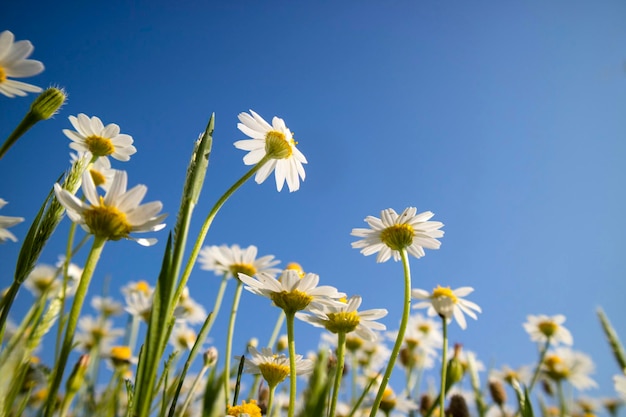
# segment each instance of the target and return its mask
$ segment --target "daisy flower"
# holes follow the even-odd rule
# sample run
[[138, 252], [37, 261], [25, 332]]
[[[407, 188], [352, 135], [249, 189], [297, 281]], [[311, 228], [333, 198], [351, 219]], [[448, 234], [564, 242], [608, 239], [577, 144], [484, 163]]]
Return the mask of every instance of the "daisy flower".
[[240, 272], [250, 276], [261, 274], [275, 276], [282, 270], [272, 267], [281, 262], [279, 260], [275, 260], [273, 255], [268, 255], [257, 258], [258, 251], [257, 247], [253, 245], [243, 248], [236, 244], [229, 246], [225, 245], [217, 246], [206, 246], [200, 251], [198, 261], [202, 270], [212, 271], [217, 275], [232, 277], [236, 277]]
[[417, 209], [413, 207], [408, 207], [399, 215], [391, 208], [381, 211], [381, 219], [371, 216], [364, 218], [371, 228], [353, 228], [351, 235], [364, 238], [351, 244], [353, 248], [361, 248], [361, 253], [367, 256], [377, 253], [377, 262], [385, 262], [393, 257], [396, 262], [401, 259], [400, 252], [405, 249], [410, 254], [418, 258], [425, 255], [424, 248], [437, 249], [441, 246], [437, 238], [443, 237], [444, 233], [440, 228], [444, 225], [440, 222], [428, 221], [435, 215], [429, 211], [417, 214]]
[[193, 346], [196, 341], [197, 335], [195, 331], [184, 323], [182, 323], [174, 326], [169, 340], [173, 347], [175, 351], [191, 350]]
[[550, 317], [546, 315], [527, 315], [527, 322], [522, 325], [529, 335], [532, 341], [545, 343], [549, 340], [555, 344], [563, 344], [571, 346], [573, 343], [573, 338], [569, 330], [562, 326], [566, 319], [564, 315], [558, 315]]
[[36, 297], [42, 297], [44, 294], [49, 298], [56, 296], [62, 285], [62, 280], [57, 279], [59, 271], [57, 267], [45, 264], [36, 265], [24, 281], [24, 286]]
[[411, 412], [419, 409], [418, 405], [413, 401], [409, 399], [406, 399], [402, 396], [397, 396], [391, 388], [387, 387], [384, 392], [380, 406], [380, 410], [386, 415], [390, 415], [391, 412], [399, 412], [403, 415], [407, 415]]
[[104, 297], [95, 295], [91, 301], [91, 306], [103, 316], [107, 317], [119, 315], [124, 311], [122, 304], [111, 297]]
[[[274, 354], [271, 348], [262, 348], [260, 353], [255, 347], [251, 346], [247, 349], [251, 357], [245, 357], [244, 368], [244, 372], [254, 374], [261, 374], [270, 388], [274, 387], [285, 379], [290, 373], [290, 369], [289, 358], [283, 354]], [[302, 375], [310, 373], [314, 367], [314, 361], [307, 359], [303, 359], [302, 355], [295, 355], [296, 375]]]
[[63, 132], [72, 142], [69, 147], [79, 152], [89, 152], [96, 157], [108, 157], [109, 155], [120, 161], [128, 161], [133, 154], [136, 153], [136, 148], [132, 145], [133, 139], [130, 135], [124, 134], [120, 134], [120, 129], [118, 125], [113, 123], [104, 126], [101, 120], [96, 116], [90, 117], [82, 113], [77, 116], [69, 116], [69, 119], [76, 131], [64, 129]]
[[255, 165], [268, 155], [271, 159], [262, 166], [256, 174], [255, 181], [260, 185], [270, 174], [275, 171], [276, 188], [280, 192], [286, 180], [290, 192], [297, 191], [300, 185], [299, 178], [305, 180], [305, 172], [303, 166], [307, 161], [303, 154], [298, 150], [292, 133], [286, 126], [282, 118], [274, 117], [271, 125], [251, 109], [249, 113], [240, 113], [238, 117], [240, 121], [237, 128], [252, 139], [240, 140], [234, 143], [235, 147], [250, 152], [244, 156], [243, 160], [246, 165]]
[[265, 274], [257, 274], [257, 279], [251, 277], [243, 273], [238, 274], [239, 279], [246, 285], [246, 290], [258, 295], [264, 296], [272, 300], [274, 304], [285, 311], [285, 313], [293, 313], [303, 310], [313, 308], [323, 309], [323, 306], [336, 303], [338, 299], [345, 297], [345, 293], [338, 292], [336, 288], [331, 286], [317, 286], [320, 277], [316, 274], [308, 273], [301, 279], [298, 270], [287, 269], [283, 272], [279, 280]]
[[30, 41], [24, 40], [15, 42], [15, 38], [12, 32], [5, 30], [0, 35], [0, 92], [8, 97], [25, 96], [27, 92], [42, 92], [41, 88], [33, 85], [9, 79], [8, 77], [28, 77], [36, 75], [40, 73], [45, 69], [41, 62], [36, 60], [26, 59], [32, 52], [35, 49]]
[[95, 185], [100, 187], [106, 191], [109, 189], [116, 170], [112, 169], [110, 161], [108, 158], [97, 158], [93, 163], [89, 164], [92, 159], [92, 154], [89, 152], [70, 153], [70, 161], [72, 164], [79, 160], [84, 159], [86, 160], [85, 166], [89, 166], [87, 168], [91, 175]]
[[475, 312], [481, 312], [481, 308], [476, 304], [461, 298], [469, 294], [474, 291], [472, 287], [463, 287], [452, 290], [448, 287], [437, 286], [431, 293], [421, 289], [412, 289], [412, 297], [417, 299], [428, 300], [419, 302], [412, 307], [415, 308], [428, 308], [427, 315], [432, 316], [439, 315], [448, 320], [454, 318], [462, 329], [466, 329], [466, 322], [464, 313], [476, 320], [477, 318]]
[[91, 316], [84, 316], [79, 319], [78, 326], [79, 331], [76, 335], [74, 342], [82, 349], [87, 352], [97, 347], [101, 351], [108, 351], [111, 347], [114, 340], [124, 335], [124, 329], [113, 328], [113, 322], [108, 319], [102, 319]]
[[543, 373], [550, 379], [556, 382], [567, 380], [577, 389], [583, 390], [597, 386], [597, 383], [589, 375], [594, 372], [594, 364], [591, 358], [587, 355], [581, 352], [575, 351], [567, 347], [560, 347], [551, 352], [547, 353], [541, 366]]
[[87, 202], [83, 201], [64, 189], [58, 184], [54, 185], [55, 194], [60, 203], [64, 206], [70, 219], [81, 226], [87, 232], [109, 240], [118, 240], [123, 238], [133, 240], [142, 245], [149, 246], [155, 244], [157, 239], [138, 239], [130, 237], [131, 232], [139, 233], [160, 230], [166, 226], [162, 222], [167, 214], [158, 214], [163, 206], [159, 200], [142, 205], [140, 203], [147, 191], [147, 187], [143, 185], [138, 185], [127, 191], [127, 175], [125, 171], [117, 171], [115, 175], [110, 188], [104, 197], [97, 195], [96, 187], [90, 173], [85, 171], [82, 180], [82, 186]]
[[325, 305], [322, 310], [311, 308], [310, 310], [311, 314], [296, 313], [296, 317], [317, 327], [325, 328], [332, 333], [353, 333], [365, 340], [371, 341], [375, 341], [377, 336], [374, 330], [385, 330], [386, 326], [375, 321], [387, 315], [387, 309], [374, 309], [358, 312], [357, 310], [361, 304], [362, 300], [361, 296], [352, 296], [349, 300], [331, 305]]
[[[24, 221], [24, 218], [18, 217], [0, 216], [0, 243], [5, 243], [8, 239], [16, 243], [17, 239], [12, 233], [6, 229]], [[0, 208], [4, 207], [7, 203], [4, 199], [0, 198]]]
[[174, 315], [177, 320], [187, 322], [191, 324], [198, 324], [204, 322], [207, 316], [206, 311], [204, 307], [191, 298], [189, 294], [189, 289], [185, 286], [178, 303], [175, 308]]

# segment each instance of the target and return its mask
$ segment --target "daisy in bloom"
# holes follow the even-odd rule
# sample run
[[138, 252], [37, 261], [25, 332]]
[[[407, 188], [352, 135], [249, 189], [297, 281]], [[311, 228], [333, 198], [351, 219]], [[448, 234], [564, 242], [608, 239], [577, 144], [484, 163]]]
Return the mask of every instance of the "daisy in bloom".
[[108, 351], [111, 347], [114, 340], [124, 335], [124, 329], [113, 328], [113, 322], [108, 319], [101, 319], [90, 316], [84, 316], [79, 319], [78, 325], [79, 331], [76, 335], [74, 340], [80, 348], [87, 352], [97, 347], [101, 351]]
[[275, 260], [273, 255], [268, 255], [257, 258], [258, 251], [257, 247], [253, 245], [243, 248], [236, 244], [229, 246], [225, 245], [217, 246], [206, 246], [200, 252], [198, 261], [201, 265], [201, 269], [211, 271], [218, 275], [236, 278], [238, 273], [243, 273], [249, 276], [254, 276], [258, 274], [266, 274], [271, 276], [275, 276], [282, 270], [272, 267], [281, 262], [279, 260]]
[[94, 296], [91, 301], [91, 306], [103, 316], [107, 317], [119, 315], [124, 311], [122, 304], [111, 297]]
[[571, 346], [573, 343], [573, 338], [569, 330], [562, 326], [566, 319], [564, 315], [558, 315], [550, 317], [546, 315], [527, 315], [527, 322], [523, 324], [524, 329], [528, 332], [532, 341], [544, 343], [549, 341], [555, 344], [563, 344]]
[[418, 405], [413, 401], [409, 399], [405, 399], [404, 396], [397, 396], [391, 388], [387, 387], [384, 392], [380, 406], [380, 410], [386, 415], [391, 415], [392, 412], [398, 412], [405, 416], [409, 414], [412, 411], [418, 410]]
[[60, 203], [64, 206], [70, 219], [81, 226], [87, 232], [108, 240], [131, 239], [144, 246], [150, 246], [156, 243], [156, 239], [138, 239], [130, 237], [131, 232], [139, 233], [160, 230], [166, 226], [162, 222], [167, 214], [158, 214], [163, 206], [160, 200], [141, 205], [140, 203], [147, 191], [147, 187], [143, 185], [138, 185], [127, 191], [127, 175], [125, 171], [116, 171], [111, 187], [104, 197], [98, 195], [94, 182], [89, 172], [83, 173], [82, 184], [83, 192], [87, 200], [83, 201], [64, 189], [58, 184], [54, 185], [55, 194]]
[[191, 350], [196, 341], [197, 335], [195, 331], [184, 323], [182, 323], [174, 326], [169, 340], [173, 347], [175, 351]]
[[[286, 379], [290, 372], [290, 366], [288, 357], [284, 354], [274, 354], [271, 348], [262, 348], [260, 353], [255, 347], [251, 346], [247, 349], [251, 357], [245, 357], [244, 368], [244, 372], [252, 374], [261, 374], [271, 389]], [[314, 367], [314, 361], [307, 359], [303, 359], [302, 355], [296, 355], [295, 359], [297, 375], [304, 375], [310, 373]]]
[[152, 306], [153, 294], [154, 290], [146, 281], [140, 281], [138, 282], [132, 282], [121, 289], [124, 294], [126, 304], [125, 311], [134, 317], [139, 317], [148, 323]]
[[277, 189], [281, 191], [286, 180], [290, 192], [297, 191], [300, 185], [299, 178], [305, 180], [305, 172], [303, 166], [307, 161], [303, 154], [298, 150], [292, 133], [286, 126], [282, 118], [274, 117], [271, 125], [251, 109], [249, 113], [239, 113], [238, 129], [252, 139], [241, 140], [234, 143], [235, 147], [250, 152], [243, 158], [245, 165], [255, 165], [267, 156], [271, 159], [262, 166], [256, 174], [255, 181], [260, 185], [274, 170]]
[[475, 312], [481, 312], [481, 308], [474, 303], [461, 298], [473, 292], [473, 288], [469, 287], [463, 287], [452, 290], [448, 287], [437, 286], [431, 293], [421, 289], [412, 289], [412, 297], [417, 299], [428, 300], [419, 302], [412, 307], [415, 308], [428, 308], [427, 315], [432, 316], [439, 315], [448, 320], [454, 318], [462, 329], [466, 329], [466, 322], [464, 314], [466, 314], [474, 319], [477, 319]]
[[543, 374], [552, 380], [558, 383], [564, 380], [568, 381], [576, 388], [580, 390], [596, 387], [596, 383], [589, 375], [594, 372], [594, 366], [593, 362], [589, 356], [581, 352], [575, 351], [566, 347], [561, 347], [547, 353], [541, 366]]
[[241, 405], [231, 406], [227, 406], [226, 413], [226, 417], [262, 417], [261, 410], [259, 406], [257, 405], [255, 400], [251, 400], [249, 404], [244, 400]]
[[437, 249], [441, 246], [437, 238], [443, 237], [444, 232], [439, 228], [443, 227], [443, 223], [429, 220], [435, 215], [430, 211], [417, 214], [417, 208], [408, 206], [399, 216], [392, 208], [381, 210], [381, 219], [369, 215], [365, 220], [371, 228], [353, 228], [351, 235], [364, 238], [351, 244], [353, 248], [361, 248], [361, 253], [367, 256], [377, 253], [377, 262], [385, 262], [393, 257], [396, 262], [401, 259], [400, 253], [403, 249], [417, 258], [424, 256], [424, 248]]
[[494, 369], [490, 371], [489, 379], [496, 379], [505, 382], [510, 385], [512, 385], [513, 381], [517, 381], [521, 384], [528, 386], [532, 378], [532, 370], [527, 366], [523, 366], [516, 369], [513, 369], [506, 365], [503, 365], [501, 369]]
[[336, 300], [345, 297], [345, 293], [338, 292], [337, 289], [331, 286], [317, 286], [320, 277], [316, 274], [308, 273], [301, 279], [298, 270], [286, 269], [282, 274], [279, 280], [264, 274], [258, 274], [256, 279], [249, 276], [243, 273], [238, 274], [239, 279], [246, 285], [246, 289], [255, 294], [264, 296], [272, 300], [274, 304], [288, 313], [294, 314], [295, 312], [316, 307], [318, 309], [323, 309], [325, 305], [331, 305], [337, 302]]
[[192, 324], [198, 324], [204, 322], [207, 316], [206, 311], [204, 307], [191, 298], [189, 294], [189, 290], [186, 286], [182, 293], [177, 306], [175, 308], [174, 315], [178, 321], [185, 321]]
[[115, 170], [111, 168], [111, 164], [109, 158], [97, 158], [93, 163], [89, 164], [89, 163], [93, 158], [91, 152], [81, 152], [77, 153], [71, 153], [70, 158], [70, 162], [73, 163], [84, 158], [87, 162], [83, 165], [87, 166], [96, 187], [100, 187], [106, 191], [109, 189], [115, 173]]
[[15, 38], [12, 32], [5, 30], [0, 35], [0, 92], [8, 97], [25, 96], [27, 92], [42, 92], [41, 88], [33, 85], [9, 79], [8, 77], [28, 77], [36, 75], [40, 73], [45, 69], [41, 62], [36, 60], [26, 59], [32, 52], [35, 49], [30, 41], [24, 40], [15, 42]]
[[317, 327], [325, 328], [332, 333], [353, 333], [365, 340], [371, 341], [375, 341], [377, 336], [374, 330], [382, 331], [386, 329], [385, 325], [374, 321], [387, 315], [387, 309], [374, 309], [358, 312], [357, 310], [361, 304], [362, 300], [361, 296], [352, 296], [349, 300], [331, 305], [325, 305], [322, 310], [311, 308], [310, 311], [312, 314], [297, 313], [296, 317]]
[[[20, 217], [0, 216], [0, 243], [5, 243], [8, 239], [16, 243], [17, 239], [12, 233], [7, 230], [7, 228], [15, 225], [24, 221], [24, 218]], [[4, 199], [0, 198], [0, 208], [4, 207], [7, 203]]]
[[120, 134], [120, 129], [118, 125], [113, 123], [105, 126], [97, 116], [90, 117], [82, 113], [77, 116], [69, 116], [69, 119], [76, 131], [64, 129], [63, 132], [72, 142], [69, 147], [79, 152], [89, 152], [95, 157], [108, 157], [109, 155], [120, 161], [128, 161], [133, 154], [136, 153], [136, 148], [132, 145], [133, 139], [130, 135], [124, 134]]

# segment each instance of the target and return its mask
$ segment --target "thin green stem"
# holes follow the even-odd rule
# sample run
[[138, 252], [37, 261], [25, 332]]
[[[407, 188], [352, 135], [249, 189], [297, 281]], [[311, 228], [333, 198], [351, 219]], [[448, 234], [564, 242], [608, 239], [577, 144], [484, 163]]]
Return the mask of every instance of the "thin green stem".
[[567, 414], [567, 407], [566, 403], [565, 398], [562, 381], [558, 379], [557, 384], [557, 390], [558, 394], [559, 402], [560, 417], [565, 417]]
[[204, 365], [200, 372], [194, 380], [192, 385], [186, 397], [181, 409], [179, 411], [179, 416], [184, 416], [187, 409], [193, 398], [195, 392], [200, 382], [209, 368], [209, 366]]
[[295, 356], [296, 356], [295, 349], [294, 326], [295, 312], [285, 312], [287, 328], [290, 368], [290, 387], [289, 402], [288, 417], [292, 417], [294, 416], [296, 401], [296, 377], [297, 379]]
[[404, 270], [404, 287], [403, 310], [401, 321], [399, 328], [397, 337], [384, 375], [373, 405], [370, 412], [370, 417], [375, 417], [378, 411], [384, 392], [394, 368], [395, 363], [403, 341], [410, 313], [411, 295], [411, 280], [410, 267], [407, 254], [406, 249], [402, 249], [400, 252]]
[[351, 377], [351, 398], [350, 405], [352, 406], [355, 404], [357, 392], [356, 393], [357, 387], [357, 375], [358, 359], [355, 352], [351, 352], [350, 358], [351, 360], [351, 370], [352, 368]]
[[442, 358], [441, 381], [439, 403], [440, 410], [439, 411], [439, 415], [444, 415], [445, 406], [447, 367], [447, 361], [448, 340], [447, 329], [447, 319], [441, 315], [442, 321], [443, 344], [442, 349]]
[[340, 389], [341, 380], [343, 375], [343, 371], [345, 358], [346, 332], [340, 332], [336, 335], [338, 336], [337, 349], [336, 356], [337, 354], [337, 363], [335, 373], [335, 377], [333, 389], [333, 394], [331, 398], [331, 403], [330, 408], [329, 417], [333, 417], [335, 416], [337, 401]]
[[225, 354], [225, 363], [223, 376], [224, 380], [223, 382], [225, 395], [226, 406], [228, 406], [230, 399], [230, 367], [232, 351], [232, 346], [235, 323], [238, 307], [242, 292], [243, 287], [243, 283], [237, 279], [237, 285], [232, 305], [227, 334]]
[[267, 406], [266, 411], [266, 416], [272, 416], [272, 411], [273, 401], [275, 393], [276, 385], [269, 387], [269, 394]]
[[31, 128], [38, 122], [42, 120], [41, 117], [38, 117], [33, 113], [29, 111], [21, 122], [9, 136], [0, 148], [0, 160], [11, 146], [22, 136]]
[[268, 342], [267, 347], [274, 349], [274, 346], [277, 340], [278, 336], [283, 324], [285, 319], [285, 315], [283, 311], [281, 310], [278, 317], [274, 328], [270, 338]]
[[54, 368], [49, 391], [45, 406], [45, 417], [51, 417], [54, 413], [54, 405], [58, 389], [59, 389], [68, 358], [72, 348], [74, 335], [82, 307], [88, 291], [89, 285], [102, 251], [106, 242], [105, 237], [94, 236], [92, 247], [86, 261], [80, 281], [73, 302], [67, 324], [64, 339], [59, 356]]
[[538, 379], [542, 365], [550, 345], [550, 338], [548, 338], [545, 343], [540, 353], [539, 360], [529, 386], [528, 389], [529, 394], [531, 393]]
[[207, 335], [209, 334], [212, 327], [220, 310], [223, 298], [228, 280], [228, 276], [229, 275], [225, 274], [222, 279], [215, 301], [214, 306], [210, 314], [211, 315], [208, 326]]

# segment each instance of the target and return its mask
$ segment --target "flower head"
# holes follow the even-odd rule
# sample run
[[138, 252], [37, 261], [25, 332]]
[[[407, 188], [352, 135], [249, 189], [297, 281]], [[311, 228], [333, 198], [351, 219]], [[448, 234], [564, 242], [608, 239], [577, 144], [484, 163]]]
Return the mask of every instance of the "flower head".
[[466, 329], [466, 322], [464, 313], [476, 320], [477, 318], [475, 311], [481, 313], [481, 308], [474, 303], [461, 298], [473, 292], [473, 288], [469, 287], [463, 287], [452, 290], [448, 287], [437, 286], [431, 293], [421, 289], [412, 289], [412, 297], [417, 299], [428, 300], [419, 302], [412, 307], [415, 308], [428, 308], [427, 315], [432, 316], [439, 315], [448, 320], [454, 317], [462, 329]]
[[275, 277], [281, 270], [272, 266], [279, 264], [280, 260], [275, 260], [273, 255], [268, 255], [258, 258], [257, 257], [258, 250], [256, 246], [252, 245], [242, 249], [237, 244], [230, 246], [225, 245], [217, 246], [206, 246], [200, 252], [198, 261], [201, 265], [201, 269], [212, 271], [217, 274], [236, 278], [238, 273], [243, 273], [249, 276], [254, 276], [258, 274], [268, 274]]
[[65, 208], [70, 219], [84, 228], [87, 232], [108, 240], [131, 239], [144, 246], [149, 246], [156, 243], [156, 239], [138, 239], [130, 237], [131, 232], [139, 233], [160, 230], [166, 225], [161, 223], [167, 214], [158, 214], [163, 206], [159, 200], [142, 205], [140, 203], [148, 189], [143, 185], [138, 185], [127, 191], [127, 175], [125, 171], [116, 171], [111, 187], [104, 197], [98, 196], [94, 182], [89, 172], [84, 172], [82, 180], [82, 186], [87, 202], [81, 200], [56, 183], [54, 187], [57, 198]]
[[243, 400], [242, 405], [231, 406], [227, 406], [226, 413], [226, 417], [262, 417], [261, 409], [257, 404], [255, 400], [251, 400], [248, 404]]
[[549, 340], [555, 344], [560, 344], [560, 343], [571, 346], [573, 343], [571, 332], [561, 325], [565, 322], [565, 316], [561, 315], [558, 315], [550, 317], [546, 315], [528, 315], [527, 322], [523, 324], [524, 329], [529, 333], [532, 341], [540, 342], [544, 343]]
[[385, 262], [393, 256], [395, 261], [400, 260], [400, 251], [404, 250], [417, 258], [424, 256], [424, 248], [437, 249], [441, 246], [437, 238], [443, 237], [444, 233], [440, 228], [444, 225], [440, 222], [428, 220], [435, 215], [430, 211], [417, 214], [417, 208], [408, 206], [399, 216], [392, 208], [381, 211], [381, 219], [369, 215], [365, 220], [371, 228], [353, 228], [351, 235], [364, 238], [351, 244], [353, 248], [361, 248], [361, 252], [366, 256], [378, 253], [377, 262]]
[[90, 118], [86, 115], [82, 113], [77, 116], [69, 116], [69, 119], [76, 131], [64, 129], [63, 132], [72, 142], [69, 147], [79, 152], [89, 152], [96, 157], [108, 157], [109, 155], [120, 161], [128, 161], [133, 154], [136, 153], [136, 148], [132, 145], [133, 139], [130, 135], [124, 134], [120, 134], [120, 129], [118, 125], [113, 123], [104, 126], [102, 122], [98, 117], [94, 116]]
[[318, 274], [308, 273], [301, 279], [298, 270], [284, 270], [279, 280], [265, 274], [257, 274], [257, 280], [243, 273], [238, 274], [239, 279], [246, 284], [246, 289], [252, 293], [264, 296], [272, 300], [275, 305], [282, 309], [287, 313], [294, 314], [295, 312], [316, 307], [321, 309], [324, 305], [336, 303], [336, 300], [346, 295], [337, 291], [337, 289], [331, 286], [317, 286], [319, 279]]
[[36, 75], [44, 70], [44, 66], [40, 61], [27, 59], [34, 49], [32, 42], [25, 40], [15, 42], [15, 38], [12, 32], [5, 30], [0, 35], [0, 92], [8, 97], [25, 96], [27, 92], [39, 92], [43, 90], [39, 87], [7, 78], [10, 77], [28, 77]]
[[[0, 243], [5, 243], [8, 239], [16, 243], [17, 239], [12, 233], [7, 230], [7, 228], [15, 225], [25, 220], [23, 219], [25, 218], [19, 217], [0, 216]], [[8, 203], [4, 199], [0, 198], [0, 208], [4, 207]]]
[[277, 188], [280, 192], [286, 180], [290, 192], [297, 191], [300, 185], [299, 178], [305, 180], [305, 172], [303, 166], [307, 161], [303, 154], [298, 150], [292, 133], [286, 126], [282, 118], [274, 117], [271, 125], [251, 109], [249, 113], [240, 113], [238, 127], [243, 133], [252, 138], [235, 142], [235, 147], [250, 152], [243, 158], [245, 165], [253, 165], [259, 162], [267, 155], [272, 158], [260, 168], [255, 177], [255, 181], [260, 185], [274, 170]]
[[596, 382], [589, 376], [595, 369], [593, 362], [589, 356], [581, 352], [575, 351], [566, 347], [561, 347], [547, 353], [541, 366], [542, 371], [550, 380], [557, 381], [567, 380], [577, 389], [582, 390], [598, 386]]
[[312, 314], [306, 314], [298, 313], [296, 316], [300, 319], [309, 323], [317, 327], [322, 327], [333, 333], [354, 333], [358, 336], [366, 340], [375, 341], [377, 336], [374, 330], [385, 330], [386, 326], [375, 321], [387, 315], [387, 309], [374, 309], [358, 312], [357, 310], [363, 299], [359, 296], [353, 296], [346, 302], [341, 302], [329, 305], [325, 305], [322, 310], [313, 308], [310, 310]]
[[[283, 354], [274, 354], [270, 348], [262, 348], [261, 352], [251, 345], [248, 350], [252, 358], [245, 357], [244, 372], [255, 374], [261, 374], [270, 387], [274, 387], [285, 379], [290, 373], [290, 369], [289, 358]], [[302, 355], [295, 355], [296, 373], [298, 375], [308, 374], [313, 370], [314, 362], [307, 359], [303, 359]]]

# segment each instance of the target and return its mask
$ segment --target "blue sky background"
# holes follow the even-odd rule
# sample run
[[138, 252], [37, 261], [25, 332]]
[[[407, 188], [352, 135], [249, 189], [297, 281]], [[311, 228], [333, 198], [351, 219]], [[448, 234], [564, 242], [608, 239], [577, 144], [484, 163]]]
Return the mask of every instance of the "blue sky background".
[[[600, 390], [590, 390], [589, 395], [613, 395], [611, 376], [619, 372], [597, 322], [595, 308], [603, 307], [620, 335], [626, 340], [625, 182], [626, 176], [626, 4], [619, 1], [436, 2], [432, 1], [205, 2], [111, 1], [107, 2], [11, 2], [2, 8], [0, 27], [34, 43], [34, 57], [47, 67], [41, 75], [23, 80], [40, 86], [57, 85], [67, 88], [70, 101], [54, 119], [36, 126], [0, 160], [0, 196], [10, 202], [0, 214], [26, 217], [27, 221], [11, 229], [22, 241], [29, 224], [55, 179], [68, 167], [69, 143], [61, 129], [71, 128], [67, 116], [84, 113], [121, 126], [122, 133], [133, 135], [138, 151], [127, 164], [113, 161], [113, 167], [129, 171], [129, 185], [144, 183], [149, 189], [145, 201], [162, 200], [172, 228], [192, 145], [214, 111], [216, 122], [209, 172], [192, 228], [196, 231], [215, 200], [247, 170], [233, 142], [246, 137], [236, 129], [237, 114], [252, 108], [266, 118], [282, 117], [294, 133], [308, 161], [306, 179], [297, 193], [277, 192], [272, 179], [261, 185], [249, 182], [228, 201], [208, 235], [207, 244], [257, 245], [261, 254], [273, 254], [285, 264], [294, 260], [344, 292], [363, 295], [363, 308], [387, 308], [386, 326], [396, 328], [401, 314], [402, 268], [400, 263], [379, 264], [350, 247], [352, 227], [365, 227], [364, 218], [386, 208], [429, 210], [445, 225], [441, 249], [411, 262], [414, 287], [431, 289], [438, 284], [475, 287], [470, 299], [483, 307], [483, 314], [463, 332], [456, 324], [451, 327], [451, 342], [461, 342], [487, 364], [520, 366], [536, 361], [536, 349], [521, 326], [528, 314], [565, 314], [576, 348], [593, 356]], [[130, 241], [109, 242], [96, 272], [91, 294], [97, 294], [107, 276], [112, 294], [130, 280], [156, 281], [167, 231], [161, 231], [157, 247], [143, 248]], [[244, 292], [238, 323], [236, 347], [253, 335], [266, 342], [277, 314], [265, 299]], [[24, 98], [0, 98], [0, 136], [6, 137], [26, 112], [34, 95]], [[220, 279], [196, 267], [189, 283], [194, 298], [210, 309]], [[19, 242], [0, 246], [0, 283], [9, 285]], [[69, 221], [65, 219], [40, 261], [53, 264], [63, 249]], [[300, 322], [296, 328], [299, 352], [315, 348], [320, 331]], [[211, 335], [221, 349], [227, 316], [224, 308]], [[29, 293], [21, 291], [15, 311], [24, 313], [31, 300]], [[232, 282], [224, 302], [227, 309], [234, 286]]]

